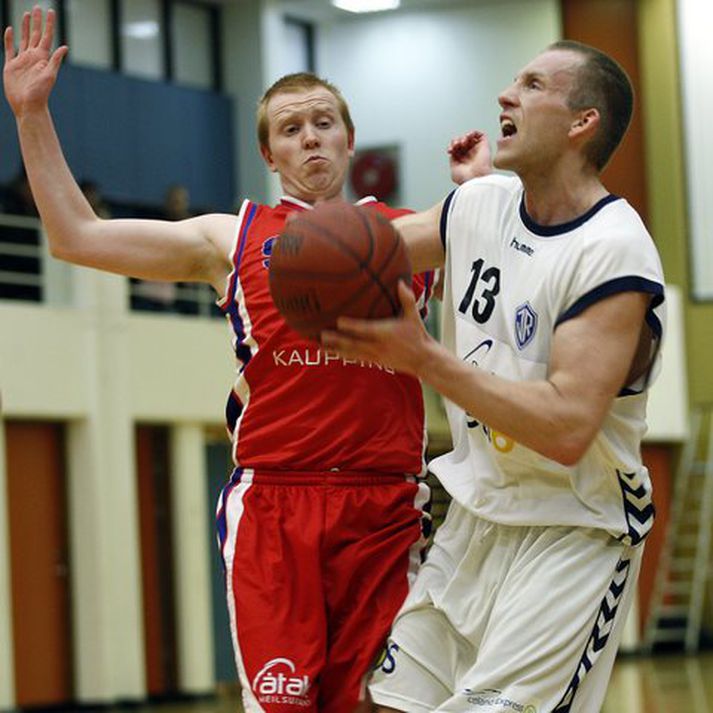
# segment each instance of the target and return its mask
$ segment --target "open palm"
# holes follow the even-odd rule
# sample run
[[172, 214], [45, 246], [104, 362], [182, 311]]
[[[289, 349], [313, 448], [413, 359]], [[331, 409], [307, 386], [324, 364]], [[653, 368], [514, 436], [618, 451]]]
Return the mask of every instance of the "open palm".
[[20, 117], [25, 112], [45, 107], [56, 80], [61, 63], [68, 49], [65, 45], [51, 52], [55, 23], [55, 14], [53, 10], [48, 10], [43, 32], [43, 14], [41, 8], [35, 7], [31, 13], [24, 13], [19, 48], [15, 49], [14, 35], [12, 27], [6, 28], [4, 36], [5, 60], [3, 78], [5, 95], [16, 117]]

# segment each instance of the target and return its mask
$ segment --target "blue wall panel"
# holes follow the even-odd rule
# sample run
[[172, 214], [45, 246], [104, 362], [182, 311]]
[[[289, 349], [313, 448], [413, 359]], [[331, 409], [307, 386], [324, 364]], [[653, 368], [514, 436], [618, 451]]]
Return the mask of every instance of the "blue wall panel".
[[[227, 97], [211, 92], [133, 78], [110, 72], [67, 65], [62, 71], [50, 105], [68, 162], [76, 178], [95, 180], [109, 200], [146, 205], [160, 205], [168, 185], [179, 183], [188, 186], [192, 205], [230, 212], [236, 200], [233, 162], [232, 101]], [[4, 100], [0, 107], [0, 182], [7, 183], [18, 170], [20, 161], [14, 121], [7, 104]]]

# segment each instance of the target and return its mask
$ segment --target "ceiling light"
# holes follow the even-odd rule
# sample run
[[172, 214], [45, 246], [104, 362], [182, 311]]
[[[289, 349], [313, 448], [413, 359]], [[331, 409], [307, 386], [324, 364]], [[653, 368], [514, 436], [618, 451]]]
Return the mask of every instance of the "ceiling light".
[[128, 22], [124, 24], [123, 31], [124, 35], [137, 39], [150, 39], [158, 36], [160, 28], [158, 22], [149, 20], [145, 21]]
[[373, 12], [389, 10], [398, 8], [400, 4], [400, 0], [331, 0], [332, 4], [336, 7], [350, 12], [359, 13]]

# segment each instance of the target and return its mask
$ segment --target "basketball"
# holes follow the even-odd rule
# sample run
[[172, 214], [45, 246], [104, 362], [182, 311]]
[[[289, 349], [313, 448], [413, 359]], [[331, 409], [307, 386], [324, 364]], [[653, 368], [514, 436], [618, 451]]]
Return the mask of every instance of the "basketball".
[[392, 317], [401, 313], [397, 287], [400, 279], [411, 284], [411, 265], [405, 246], [399, 234], [385, 216], [370, 208], [355, 206], [343, 201], [320, 204], [289, 221], [274, 243], [270, 259], [269, 278], [270, 291], [275, 305], [291, 328], [307, 338], [318, 341], [322, 330], [335, 328], [338, 316], [372, 319]]

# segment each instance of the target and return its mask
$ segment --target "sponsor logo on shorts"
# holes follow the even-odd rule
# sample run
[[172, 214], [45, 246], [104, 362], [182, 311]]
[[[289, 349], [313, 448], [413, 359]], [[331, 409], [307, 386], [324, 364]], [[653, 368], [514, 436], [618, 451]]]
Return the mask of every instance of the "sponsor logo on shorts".
[[511, 699], [498, 689], [484, 689], [476, 691], [466, 687], [463, 692], [467, 699], [468, 703], [479, 708], [493, 708], [499, 711], [513, 711], [516, 713], [538, 713], [536, 706], [529, 703], [525, 704]]
[[307, 707], [311, 705], [308, 694], [311, 685], [309, 675], [297, 675], [295, 664], [288, 658], [274, 658], [266, 663], [257, 674], [253, 680], [252, 687], [260, 703], [266, 703]]

